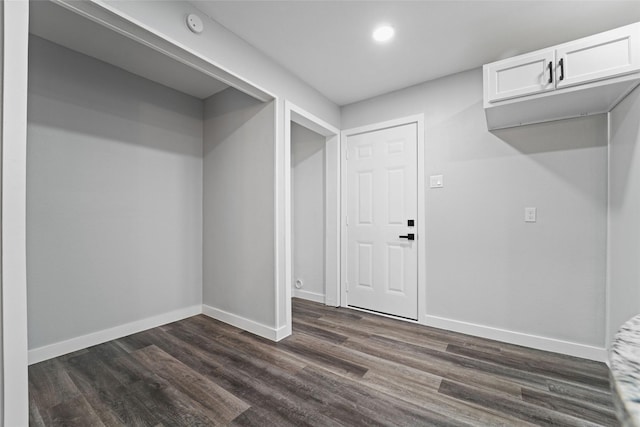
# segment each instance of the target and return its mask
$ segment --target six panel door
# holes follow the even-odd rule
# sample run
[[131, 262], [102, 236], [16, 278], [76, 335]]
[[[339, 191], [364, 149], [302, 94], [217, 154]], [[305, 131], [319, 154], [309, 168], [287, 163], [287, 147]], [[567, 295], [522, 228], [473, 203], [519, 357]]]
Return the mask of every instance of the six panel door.
[[403, 125], [359, 134], [347, 138], [347, 252], [347, 305], [411, 319], [417, 319], [417, 264], [418, 256], [417, 241], [401, 238], [412, 233], [418, 238], [417, 221], [413, 227], [408, 226], [408, 220], [417, 220], [417, 123]]

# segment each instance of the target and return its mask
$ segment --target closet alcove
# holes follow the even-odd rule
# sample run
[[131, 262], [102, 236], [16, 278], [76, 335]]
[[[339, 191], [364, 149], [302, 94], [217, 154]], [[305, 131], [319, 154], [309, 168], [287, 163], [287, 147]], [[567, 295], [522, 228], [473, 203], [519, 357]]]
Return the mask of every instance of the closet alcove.
[[[96, 8], [85, 17], [82, 9], [72, 10], [74, 2], [60, 3], [36, 1], [30, 3], [29, 74], [27, 160], [27, 293], [29, 360], [31, 364], [167, 321], [200, 313], [207, 304], [231, 312], [249, 295], [259, 302], [275, 300], [273, 288], [252, 286], [266, 276], [273, 277], [272, 259], [261, 260], [273, 251], [275, 107], [273, 97], [189, 52], [181, 50], [157, 36], [87, 2], [76, 2], [78, 8]], [[263, 303], [247, 309], [256, 320], [271, 324], [273, 308]], [[176, 23], [188, 31], [183, 17], [176, 16]]]
[[293, 272], [292, 277], [293, 283], [292, 296], [301, 298], [321, 303], [326, 303], [325, 276], [326, 265], [325, 258], [326, 214], [327, 210], [325, 200], [326, 188], [326, 137], [291, 120], [291, 187]]

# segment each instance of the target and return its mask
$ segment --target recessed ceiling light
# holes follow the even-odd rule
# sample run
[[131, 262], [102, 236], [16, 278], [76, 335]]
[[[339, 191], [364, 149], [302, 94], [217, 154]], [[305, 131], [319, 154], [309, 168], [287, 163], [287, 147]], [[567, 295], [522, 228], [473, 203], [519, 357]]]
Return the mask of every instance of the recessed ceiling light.
[[393, 38], [395, 32], [394, 28], [388, 25], [381, 25], [374, 30], [372, 36], [375, 41], [380, 43], [388, 41]]

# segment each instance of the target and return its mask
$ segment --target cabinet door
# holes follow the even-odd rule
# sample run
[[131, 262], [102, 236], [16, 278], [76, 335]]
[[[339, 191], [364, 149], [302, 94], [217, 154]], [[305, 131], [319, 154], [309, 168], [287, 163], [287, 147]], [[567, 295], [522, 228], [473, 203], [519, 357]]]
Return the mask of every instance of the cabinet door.
[[640, 24], [633, 24], [602, 33], [559, 46], [556, 51], [557, 65], [556, 73], [557, 79], [557, 88], [566, 87], [614, 77], [640, 71]]
[[507, 59], [489, 64], [487, 69], [489, 90], [488, 97], [489, 103], [517, 97], [539, 93], [554, 89], [552, 72], [554, 61], [554, 50], [550, 49]]

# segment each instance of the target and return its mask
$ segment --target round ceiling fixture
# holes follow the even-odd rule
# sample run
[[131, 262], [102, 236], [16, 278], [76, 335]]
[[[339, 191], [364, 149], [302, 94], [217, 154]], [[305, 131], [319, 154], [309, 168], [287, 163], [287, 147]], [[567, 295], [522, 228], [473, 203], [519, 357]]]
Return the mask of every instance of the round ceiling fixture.
[[373, 39], [377, 42], [382, 43], [386, 42], [392, 39], [395, 33], [394, 28], [388, 25], [381, 25], [374, 30], [372, 34]]
[[199, 34], [203, 32], [204, 27], [202, 19], [197, 15], [195, 14], [189, 14], [186, 18], [186, 23], [189, 29], [193, 32], [197, 34]]

